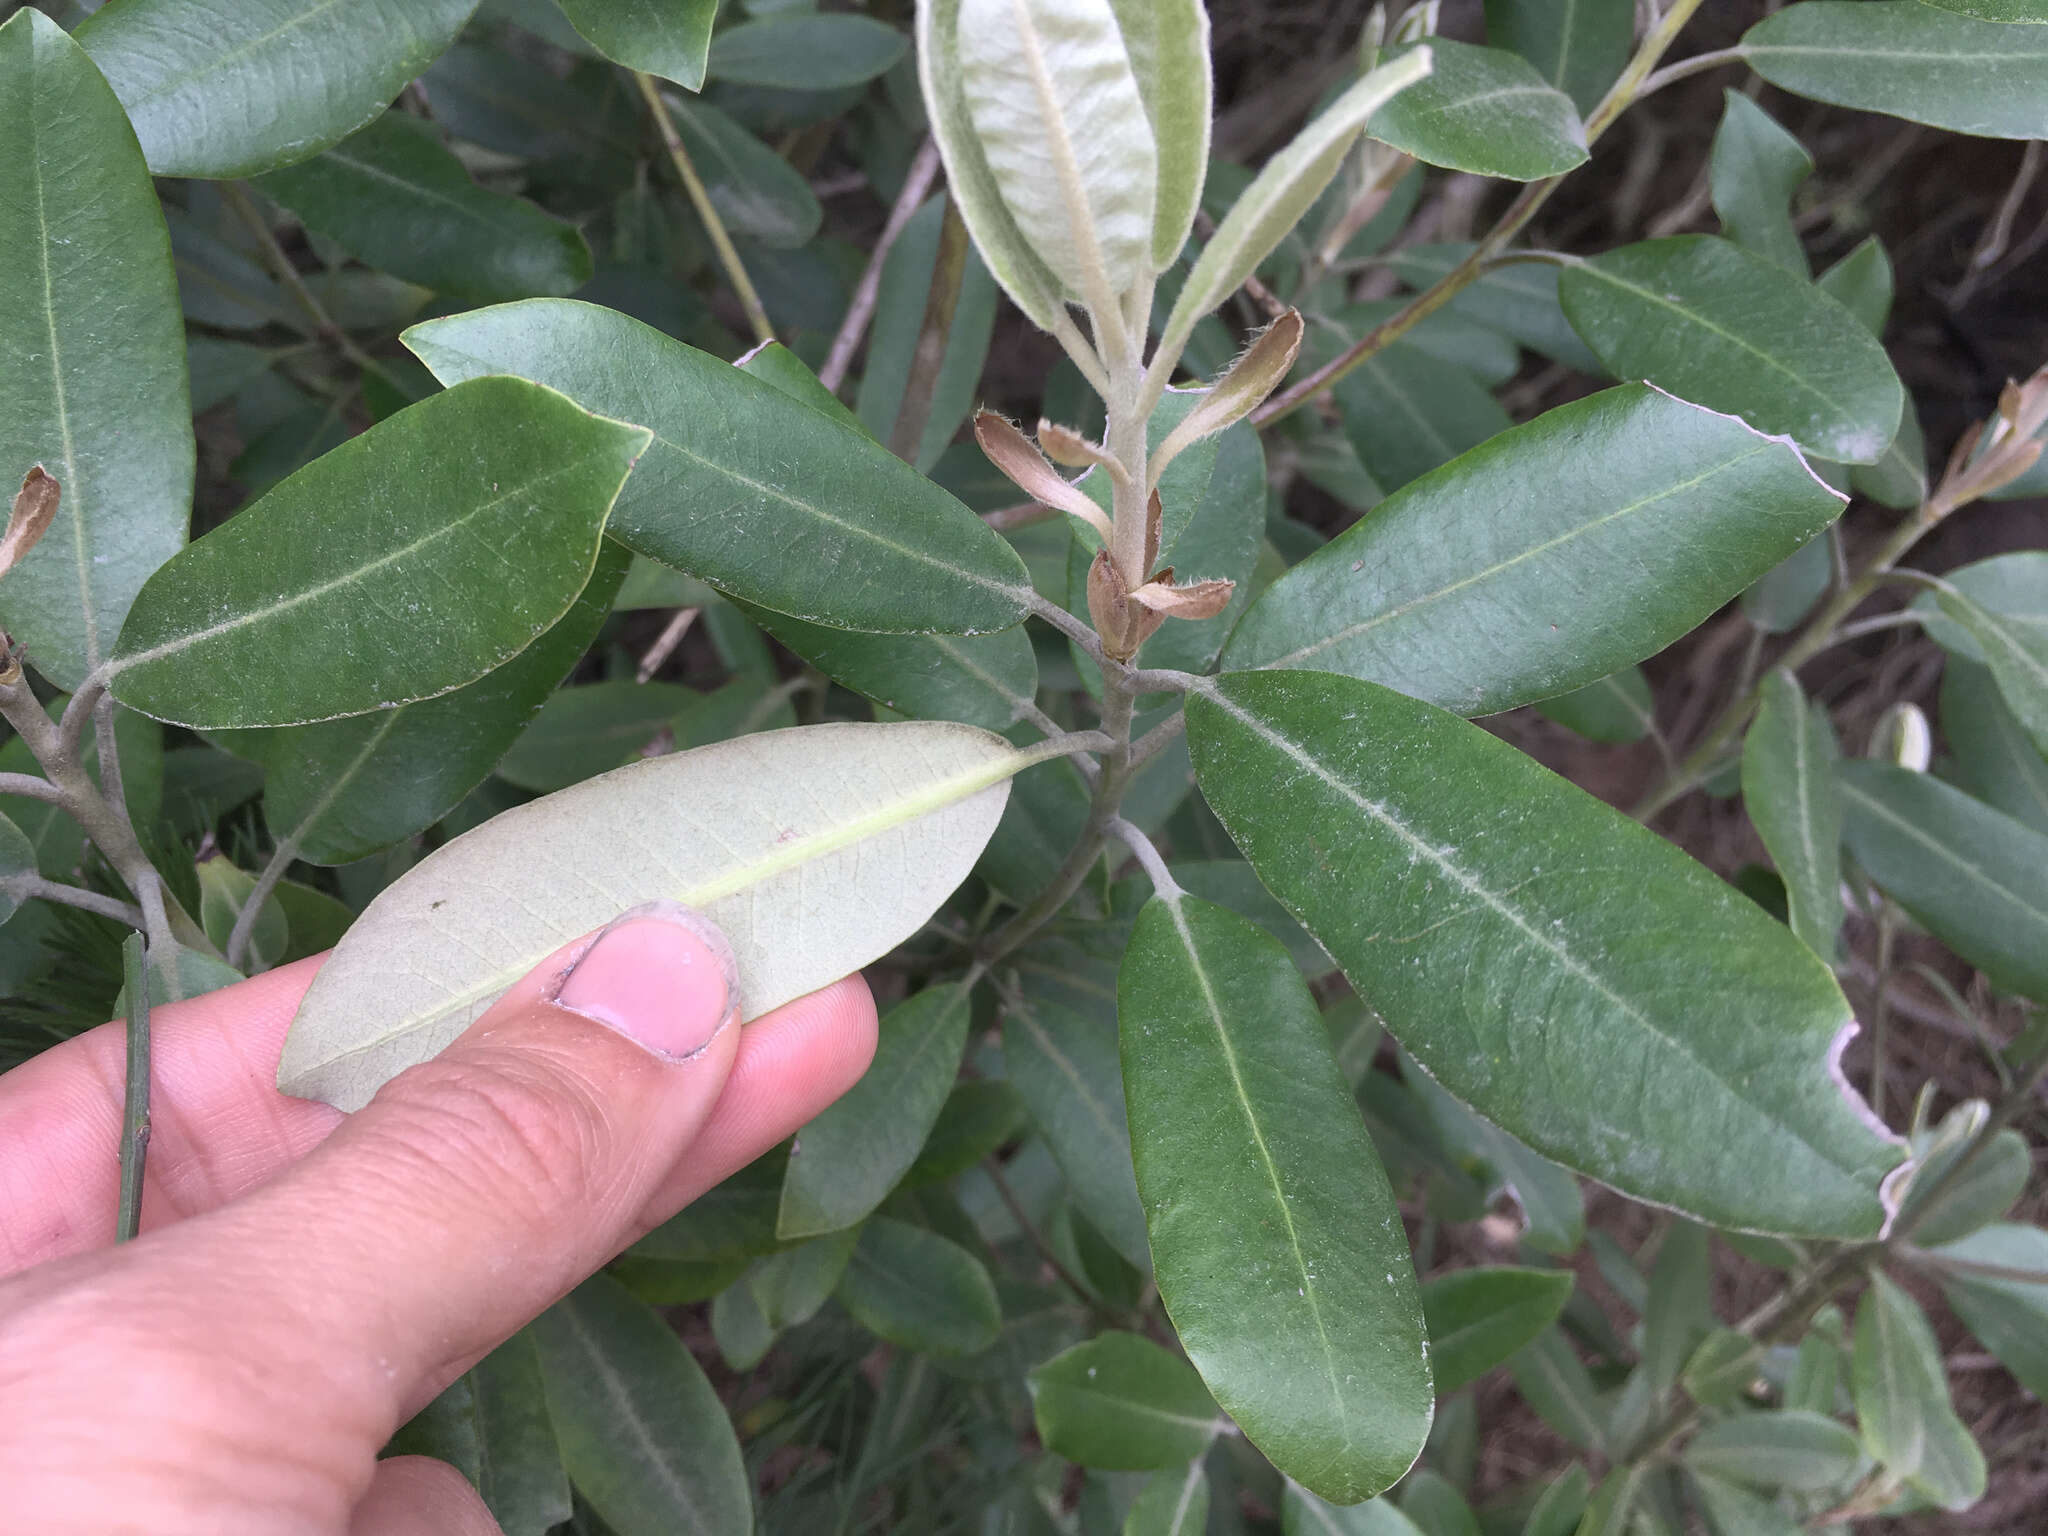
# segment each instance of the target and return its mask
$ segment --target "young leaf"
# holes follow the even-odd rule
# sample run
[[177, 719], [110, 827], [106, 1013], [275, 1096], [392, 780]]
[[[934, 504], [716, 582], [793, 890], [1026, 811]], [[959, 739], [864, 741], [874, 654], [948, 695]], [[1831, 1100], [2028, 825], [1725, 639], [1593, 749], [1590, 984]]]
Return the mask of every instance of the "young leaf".
[[1115, 1030], [1051, 1001], [1026, 998], [1005, 1009], [1003, 1034], [1005, 1066], [1011, 1081], [1064, 1176], [1077, 1206], [1128, 1262], [1144, 1270], [1150, 1263], [1144, 1214], [1136, 1187]]
[[1208, 171], [1212, 108], [1209, 18], [1203, 0], [1110, 0], [1155, 142], [1157, 159], [1152, 265], [1162, 271], [1173, 264], [1188, 239]]
[[510, 660], [560, 620], [590, 578], [611, 504], [650, 435], [642, 429], [593, 416], [547, 388], [495, 377], [432, 396], [329, 453], [172, 559], [144, 586], [122, 630], [111, 687], [119, 699], [146, 714], [196, 728], [289, 725], [367, 712], [451, 692]]
[[1925, 927], [2002, 988], [2037, 998], [2048, 998], [2048, 838], [1931, 776], [1884, 763], [1858, 760], [1838, 765], [1846, 846], [1873, 880]]
[[699, 909], [726, 932], [739, 961], [739, 1018], [750, 1019], [857, 969], [911, 935], [964, 876], [1002, 814], [1009, 776], [1035, 759], [989, 733], [951, 724], [833, 724], [753, 735], [635, 764], [506, 812], [437, 850], [380, 893], [327, 964], [300, 1007], [278, 1073], [284, 1091], [357, 1108], [389, 1077], [447, 1045], [509, 985], [555, 949], [649, 899], [670, 899]]
[[1942, 1508], [1963, 1509], [1983, 1496], [1987, 1474], [1981, 1451], [1951, 1406], [1942, 1354], [1926, 1317], [1917, 1304], [1882, 1273], [1877, 1273], [1857, 1310], [1851, 1380], [1863, 1443], [1884, 1467]]
[[52, 526], [0, 582], [0, 616], [44, 678], [71, 691], [105, 658], [133, 599], [149, 575], [185, 543], [194, 463], [180, 312], [163, 215], [122, 107], [78, 45], [47, 17], [28, 7], [0, 26], [0, 233], [0, 483], [10, 491], [39, 463], [61, 488]]
[[1988, 667], [1954, 654], [1945, 663], [1940, 694], [1941, 731], [1954, 754], [1956, 779], [1968, 792], [2040, 833], [2048, 836], [2048, 758], [2039, 750], [2006, 703]]
[[981, 633], [1005, 629], [1022, 617], [1029, 575], [1009, 544], [958, 502], [867, 437], [720, 362], [616, 311], [566, 300], [536, 300], [431, 321], [405, 332], [406, 342], [445, 383], [507, 371], [562, 389], [587, 408], [646, 423], [656, 435], [621, 498], [608, 532], [630, 548], [702, 578], [744, 600], [812, 622], [886, 633]]
[[1547, 83], [1531, 64], [1513, 52], [1431, 37], [1426, 47], [1433, 60], [1430, 75], [1377, 110], [1367, 125], [1367, 135], [1427, 163], [1486, 176], [1529, 182], [1567, 172], [1587, 161], [1586, 135], [1570, 97]]
[[909, 43], [899, 31], [871, 17], [847, 14], [805, 14], [794, 12], [765, 16], [724, 29], [713, 41], [708, 59], [711, 78], [726, 83], [796, 91], [822, 92], [862, 84], [887, 72], [903, 57]]
[[1384, 1490], [1407, 1471], [1425, 1440], [1434, 1407], [1420, 1309], [1405, 1241], [1381, 1167], [1331, 1055], [1322, 1022], [1299, 974], [1277, 941], [1227, 910], [1176, 893], [1150, 901], [1137, 920], [1116, 984], [1124, 1082], [1138, 1180], [1160, 1296], [1190, 1357], [1219, 1403], [1277, 1467], [1323, 1497], [1349, 1503]]
[[1811, 269], [1791, 216], [1793, 196], [1813, 170], [1814, 161], [1798, 140], [1746, 96], [1731, 88], [1725, 91], [1722, 122], [1714, 138], [1710, 160], [1711, 198], [1725, 237], [1805, 278]]
[[1224, 667], [1314, 667], [1371, 679], [1464, 714], [1489, 714], [1591, 683], [1675, 640], [1834, 519], [1842, 505], [1787, 445], [1643, 385], [1627, 385], [1554, 409], [1424, 476], [1289, 571], [1252, 606], [1222, 654]]
[[879, 1207], [916, 1159], [957, 1076], [967, 1037], [970, 1009], [967, 989], [956, 984], [931, 987], [891, 1009], [881, 1021], [875, 1058], [856, 1085], [800, 1131], [793, 1146], [782, 1191], [776, 1236], [785, 1241], [838, 1231], [858, 1223]]
[[1758, 712], [1745, 738], [1742, 757], [1743, 803], [1785, 883], [1792, 931], [1824, 960], [1832, 961], [1843, 916], [1839, 851], [1842, 815], [1833, 772], [1838, 750], [1825, 710], [1811, 709], [1792, 672], [1780, 668], [1764, 680]]
[[705, 81], [707, 56], [719, 0], [556, 0], [575, 32], [614, 63], [667, 79], [691, 91], [700, 90]]
[[1069, 1349], [1030, 1372], [1027, 1378], [1038, 1435], [1048, 1450], [1084, 1466], [1113, 1470], [1175, 1469], [1202, 1456], [1223, 1424], [1215, 1403], [1193, 1366], [1139, 1334], [1111, 1331]]
[[1422, 1286], [1421, 1297], [1431, 1348], [1431, 1361], [1438, 1397], [1448, 1395], [1510, 1358], [1555, 1321], [1573, 1292], [1571, 1271], [1502, 1267], [1459, 1270], [1433, 1278]]
[[1654, 703], [1649, 683], [1639, 667], [1629, 667], [1568, 693], [1535, 702], [1536, 712], [1593, 741], [1622, 745], [1645, 738], [1655, 726]]
[[370, 266], [471, 304], [572, 293], [591, 278], [593, 260], [578, 230], [527, 201], [480, 188], [428, 125], [403, 113], [386, 113], [339, 145], [314, 158], [263, 177], [258, 183], [264, 192], [298, 216], [307, 229], [329, 237]]
[[[1831, 1070], [1850, 1033], [1851, 1011], [1824, 965], [1749, 901], [1668, 844], [1473, 725], [1375, 685], [1316, 673], [1230, 675], [1189, 702], [1189, 739], [1202, 792], [1265, 882], [1329, 950], [1407, 1048], [1445, 1089], [1538, 1151], [1627, 1192], [1725, 1226], [1799, 1234], [1871, 1234], [1884, 1222], [1878, 1181], [1902, 1156]], [[1311, 837], [1321, 856], [1303, 860], [1296, 852]]]
[[185, 0], [131, 0], [94, 13], [74, 34], [119, 96], [155, 175], [223, 179], [252, 175], [309, 158], [368, 124], [453, 41], [476, 7], [477, 0], [363, 0], [344, 9], [326, 0], [253, 0], [208, 12], [200, 25]]
[[1617, 78], [1628, 59], [1633, 42], [1635, 12], [1630, 0], [1485, 0], [1487, 38], [1494, 46], [1511, 49], [1529, 61], [1542, 79], [1569, 95], [1580, 114], [1590, 113]]
[[537, 1319], [531, 1329], [539, 1348], [548, 1408], [571, 1481], [619, 1536], [671, 1536], [680, 1531], [707, 1535], [749, 1529], [753, 1519], [750, 1483], [731, 1424], [719, 1397], [672, 1327], [610, 1277], [598, 1274]]
[[[1943, 1292], [1955, 1311], [1984, 1345], [2027, 1390], [2040, 1397], [2048, 1386], [2048, 1285], [1960, 1273], [1943, 1275]], [[2048, 1232], [2033, 1226], [2002, 1224], [1988, 1227], [1941, 1249], [1942, 1257], [2048, 1274]]]
[[1691, 235], [1643, 241], [1573, 264], [1560, 275], [1559, 296], [1572, 326], [1615, 375], [1648, 381], [1700, 405], [1740, 416], [1762, 433], [1785, 435], [1807, 452], [1842, 463], [1877, 461], [1898, 432], [1903, 390], [1881, 345], [1843, 305], [1773, 262], [1711, 236]]
[[1802, 0], [1753, 26], [1741, 39], [1740, 53], [1757, 73], [1784, 90], [1837, 105], [1889, 114], [1960, 133], [2019, 139], [2048, 138], [2048, 33], [2005, 26], [1913, 0]]
[[859, 1240], [835, 1294], [854, 1319], [879, 1337], [904, 1348], [940, 1356], [973, 1355], [995, 1344], [1001, 1324], [1001, 1307], [986, 1268], [966, 1250], [935, 1233], [889, 1217], [875, 1217], [861, 1228]]

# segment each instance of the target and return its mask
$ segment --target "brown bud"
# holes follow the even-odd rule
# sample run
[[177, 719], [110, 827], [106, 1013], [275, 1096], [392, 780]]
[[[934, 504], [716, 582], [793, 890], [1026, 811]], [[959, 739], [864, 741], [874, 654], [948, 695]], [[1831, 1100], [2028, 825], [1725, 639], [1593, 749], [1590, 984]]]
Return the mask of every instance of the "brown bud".
[[1290, 308], [1256, 337], [1239, 357], [1219, 375], [1203, 397], [1152, 455], [1149, 473], [1155, 482], [1172, 459], [1193, 443], [1223, 431], [1257, 408], [1282, 383], [1298, 356], [1304, 329], [1302, 316]]
[[12, 513], [4, 534], [0, 536], [0, 575], [4, 575], [33, 549], [51, 525], [60, 504], [61, 485], [39, 465], [29, 470], [13, 503]]
[[1080, 517], [1096, 529], [1105, 541], [1111, 538], [1110, 520], [1094, 502], [1062, 477], [1018, 427], [994, 412], [979, 411], [974, 418], [975, 435], [989, 461], [1034, 501]]
[[1234, 592], [1234, 582], [1226, 579], [1202, 580], [1179, 586], [1173, 584], [1169, 570], [1129, 594], [1131, 601], [1159, 615], [1191, 620], [1210, 619], [1228, 606]]
[[1039, 445], [1053, 462], [1068, 468], [1084, 469], [1097, 466], [1108, 467], [1115, 462], [1104, 446], [1089, 441], [1076, 429], [1041, 418], [1037, 430]]
[[1163, 529], [1163, 505], [1156, 485], [1151, 492], [1148, 503], [1142, 569], [1151, 570], [1158, 559]]
[[1089, 569], [1087, 595], [1090, 615], [1107, 655], [1119, 661], [1128, 661], [1148, 637], [1160, 627], [1164, 617], [1132, 602], [1128, 588], [1106, 549], [1098, 551]]

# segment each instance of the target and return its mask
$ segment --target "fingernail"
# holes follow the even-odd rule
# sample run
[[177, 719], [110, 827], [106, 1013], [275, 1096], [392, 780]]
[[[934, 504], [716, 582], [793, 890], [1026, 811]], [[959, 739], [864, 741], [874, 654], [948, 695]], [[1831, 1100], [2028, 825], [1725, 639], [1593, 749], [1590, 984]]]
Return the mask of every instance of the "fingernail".
[[699, 1053], [732, 1018], [737, 978], [731, 947], [718, 928], [693, 910], [671, 901], [654, 901], [627, 911], [605, 927], [565, 973], [552, 1000], [555, 1004], [612, 1029], [664, 1059], [683, 1062]]

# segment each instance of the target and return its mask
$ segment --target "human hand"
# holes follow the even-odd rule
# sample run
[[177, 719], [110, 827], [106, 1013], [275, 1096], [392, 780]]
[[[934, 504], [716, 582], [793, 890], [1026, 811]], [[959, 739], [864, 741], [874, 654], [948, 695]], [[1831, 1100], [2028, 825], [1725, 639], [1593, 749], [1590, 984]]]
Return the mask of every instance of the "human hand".
[[469, 1536], [498, 1529], [460, 1473], [426, 1457], [374, 1458], [394, 1430], [473, 1363], [637, 1237], [798, 1129], [858, 1079], [874, 1051], [875, 1009], [863, 981], [853, 976], [746, 1026], [731, 1024], [725, 941], [680, 910], [627, 917], [538, 966], [440, 1057], [400, 1075], [355, 1116], [277, 1093], [273, 1075], [285, 1030], [320, 961], [311, 959], [152, 1015], [156, 1070], [142, 1237], [112, 1248], [124, 1067], [121, 1026], [98, 1028], [0, 1077], [0, 1452], [0, 1501], [7, 1528], [35, 1532], [288, 1533]]

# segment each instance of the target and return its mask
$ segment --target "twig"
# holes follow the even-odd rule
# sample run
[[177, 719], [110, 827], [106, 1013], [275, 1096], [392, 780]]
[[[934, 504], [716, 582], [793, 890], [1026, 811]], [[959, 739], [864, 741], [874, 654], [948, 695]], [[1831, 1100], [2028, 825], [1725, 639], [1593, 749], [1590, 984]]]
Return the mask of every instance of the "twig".
[[926, 305], [899, 409], [887, 445], [900, 458], [915, 466], [932, 413], [950, 340], [970, 249], [969, 235], [956, 203], [948, 200], [943, 218]]
[[642, 71], [634, 71], [634, 80], [654, 120], [671, 163], [709, 237], [746, 316], [757, 343], [773, 342], [777, 338], [745, 267], [694, 166], [667, 107], [650, 75]]
[[1134, 772], [1163, 750], [1186, 730], [1185, 710], [1177, 710], [1133, 745], [1130, 754], [1130, 766]]
[[890, 212], [818, 376], [820, 383], [836, 394], [843, 382], [876, 310], [883, 267], [907, 223], [924, 202], [936, 180], [941, 162], [936, 142], [927, 138], [912, 162], [901, 191]]
[[1171, 874], [1163, 858], [1149, 837], [1137, 826], [1119, 815], [1108, 819], [1107, 831], [1126, 844], [1145, 871], [1157, 896], [1173, 899], [1186, 894]]
[[1897, 1249], [1898, 1256], [1908, 1262], [1948, 1274], [2048, 1287], [2048, 1271], [2044, 1271], [1977, 1260], [1910, 1247]]
[[61, 807], [65, 806], [67, 797], [63, 791], [46, 779], [30, 774], [14, 772], [0, 772], [0, 795], [16, 795], [41, 800]]
[[238, 970], [247, 970], [244, 961], [248, 954], [255, 927], [263, 908], [290, 865], [298, 857], [299, 845], [297, 837], [287, 836], [279, 842], [265, 866], [259, 874], [238, 913], [225, 950], [226, 964]]
[[1100, 664], [1105, 662], [1100, 640], [1094, 630], [1066, 610], [1044, 598], [1033, 590], [1026, 599], [1027, 611], [1043, 620], [1075, 642], [1083, 651]]
[[1636, 94], [1635, 100], [1640, 100], [1680, 80], [1732, 63], [1743, 62], [1747, 56], [1743, 48], [1737, 46], [1698, 54], [1655, 71], [1646, 76]]
[[698, 607], [685, 607], [677, 611], [642, 657], [636, 669], [636, 682], [647, 683], [668, 659], [686, 635], [702, 610]]
[[1002, 1202], [1023, 1235], [1042, 1261], [1067, 1288], [1094, 1311], [1102, 1312], [1102, 1307], [1094, 1292], [1077, 1278], [1054, 1253], [1045, 1237], [1040, 1233], [1001, 1171], [999, 1162], [992, 1155], [984, 1162], [984, 1169]]
[[225, 181], [218, 184], [224, 200], [256, 238], [268, 266], [304, 314], [317, 338], [364, 372], [375, 374], [403, 397], [408, 392], [383, 365], [363, 351], [329, 313], [323, 303], [314, 295], [252, 200], [243, 182]]
[[17, 900], [44, 899], [95, 913], [137, 930], [144, 928], [144, 914], [139, 906], [85, 888], [50, 880], [31, 871], [6, 880], [7, 891]]
[[136, 1237], [139, 1228], [147, 1149], [151, 1134], [150, 1106], [151, 1066], [150, 1008], [144, 959], [145, 951], [142, 934], [132, 932], [123, 944], [123, 968], [127, 1010], [125, 1083], [120, 1163], [120, 1186], [115, 1241], [124, 1242]]

